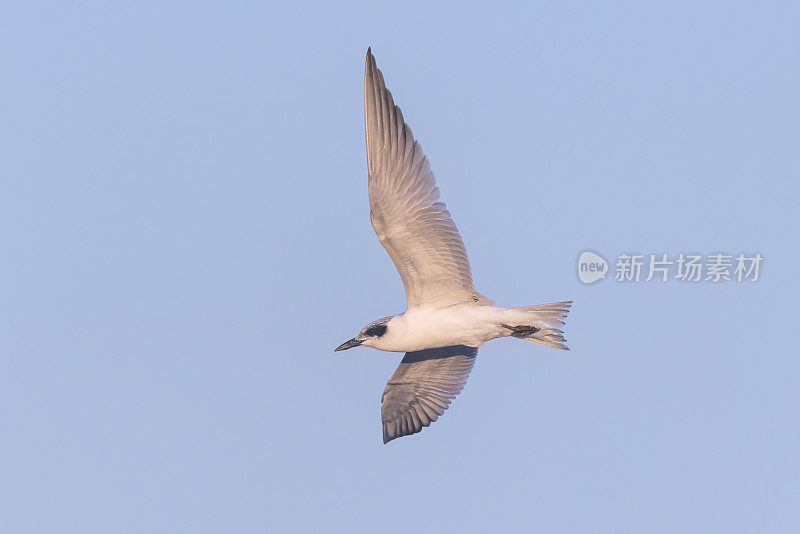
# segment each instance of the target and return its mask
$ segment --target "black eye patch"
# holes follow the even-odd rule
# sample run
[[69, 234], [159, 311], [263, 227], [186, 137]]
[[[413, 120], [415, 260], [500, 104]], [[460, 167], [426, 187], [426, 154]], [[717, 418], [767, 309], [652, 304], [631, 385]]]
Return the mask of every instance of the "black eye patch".
[[380, 337], [386, 333], [387, 327], [385, 324], [376, 324], [368, 327], [364, 332], [365, 335], [371, 337]]

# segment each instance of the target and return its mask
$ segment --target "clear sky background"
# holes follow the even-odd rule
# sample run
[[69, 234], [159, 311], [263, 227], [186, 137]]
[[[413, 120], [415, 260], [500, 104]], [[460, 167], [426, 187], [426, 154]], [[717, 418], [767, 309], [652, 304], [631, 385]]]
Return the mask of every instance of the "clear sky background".
[[[797, 347], [800, 78], [800, 10], [795, 3], [513, 3], [269, 4], [26, 2], [4, 6], [0, 24], [0, 526], [4, 532], [356, 532], [739, 533], [800, 531], [800, 358]], [[401, 280], [369, 226], [362, 105], [364, 54], [369, 45], [428, 158], [470, 254], [477, 288], [504, 306], [575, 300], [566, 329], [571, 353], [504, 338], [483, 347], [466, 389], [443, 418], [418, 435], [382, 445], [378, 398], [401, 355], [365, 349], [331, 352], [372, 319], [405, 310]], [[619, 253], [762, 253], [764, 261], [758, 283], [579, 283], [575, 258], [587, 248], [613, 259]]]

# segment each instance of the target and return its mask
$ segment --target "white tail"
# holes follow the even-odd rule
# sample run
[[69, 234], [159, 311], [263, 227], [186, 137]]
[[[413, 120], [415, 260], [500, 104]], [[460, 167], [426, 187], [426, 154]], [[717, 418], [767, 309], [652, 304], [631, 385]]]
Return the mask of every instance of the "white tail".
[[563, 336], [563, 331], [559, 327], [563, 326], [572, 302], [568, 301], [509, 309], [511, 311], [523, 313], [515, 315], [517, 325], [513, 326], [507, 325], [502, 325], [513, 330], [509, 335], [523, 340], [558, 349], [570, 350], [565, 344], [566, 340]]

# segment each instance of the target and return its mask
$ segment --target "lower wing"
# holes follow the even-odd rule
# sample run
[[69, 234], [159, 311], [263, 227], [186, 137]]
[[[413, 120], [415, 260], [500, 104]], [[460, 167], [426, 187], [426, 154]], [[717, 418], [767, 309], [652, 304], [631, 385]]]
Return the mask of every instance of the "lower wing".
[[381, 398], [381, 412], [384, 444], [399, 437], [417, 433], [438, 419], [449, 406], [452, 401], [462, 390], [474, 365], [478, 348], [456, 345], [407, 353], [388, 382]]

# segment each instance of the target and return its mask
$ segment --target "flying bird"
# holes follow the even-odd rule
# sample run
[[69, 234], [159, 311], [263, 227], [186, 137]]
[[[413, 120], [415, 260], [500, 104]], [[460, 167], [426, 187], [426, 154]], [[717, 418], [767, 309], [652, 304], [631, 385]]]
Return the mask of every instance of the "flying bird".
[[474, 288], [467, 254], [459, 233], [444, 203], [439, 202], [440, 192], [427, 159], [396, 105], [372, 54], [367, 50], [364, 85], [365, 121], [370, 215], [372, 226], [400, 274], [406, 293], [407, 309], [404, 313], [375, 320], [368, 324], [353, 338], [337, 347], [335, 352], [360, 346], [406, 354], [387, 384], [381, 398], [381, 414], [384, 444], [399, 437], [417, 433], [438, 419], [463, 388], [474, 364], [478, 348], [491, 339], [509, 336], [549, 347], [568, 350], [561, 328], [572, 301], [515, 308], [499, 307]]

